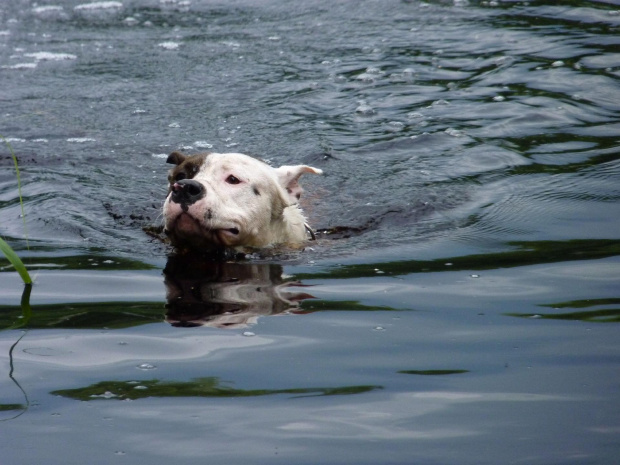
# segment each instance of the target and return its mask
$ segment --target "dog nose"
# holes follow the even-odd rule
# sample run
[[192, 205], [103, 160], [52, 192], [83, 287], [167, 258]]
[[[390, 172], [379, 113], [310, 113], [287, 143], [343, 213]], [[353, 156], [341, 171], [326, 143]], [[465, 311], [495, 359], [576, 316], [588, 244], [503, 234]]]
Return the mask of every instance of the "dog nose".
[[172, 186], [172, 190], [171, 201], [177, 203], [185, 205], [190, 205], [203, 198], [206, 194], [206, 190], [202, 184], [193, 180], [186, 179], [175, 182]]

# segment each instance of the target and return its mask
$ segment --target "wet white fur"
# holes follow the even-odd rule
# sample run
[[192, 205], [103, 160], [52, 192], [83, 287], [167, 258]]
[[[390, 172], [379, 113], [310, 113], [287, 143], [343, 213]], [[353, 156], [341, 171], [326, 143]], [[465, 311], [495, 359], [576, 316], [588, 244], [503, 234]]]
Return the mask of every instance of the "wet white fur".
[[[284, 166], [276, 169], [261, 161], [241, 153], [211, 153], [192, 179], [202, 184], [206, 189], [206, 195], [188, 208], [184, 221], [178, 221], [183, 211], [180, 205], [170, 201], [170, 194], [165, 201], [163, 210], [166, 229], [177, 228], [177, 230], [203, 235], [206, 239], [213, 238], [216, 245], [239, 248], [244, 247], [260, 248], [278, 244], [297, 246], [307, 241], [306, 219], [298, 204], [298, 196], [303, 192], [297, 181], [303, 173], [322, 174], [321, 170], [304, 165]], [[230, 174], [242, 182], [238, 184], [231, 184], [226, 181]], [[239, 229], [239, 235], [228, 232], [233, 228]], [[191, 216], [194, 221], [188, 221], [187, 215]]]

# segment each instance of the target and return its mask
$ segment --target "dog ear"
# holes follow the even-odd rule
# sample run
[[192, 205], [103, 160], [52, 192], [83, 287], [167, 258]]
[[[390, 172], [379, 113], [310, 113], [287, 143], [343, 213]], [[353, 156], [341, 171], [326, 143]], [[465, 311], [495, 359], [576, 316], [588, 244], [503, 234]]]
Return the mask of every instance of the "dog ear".
[[286, 191], [291, 202], [297, 203], [301, 196], [303, 190], [299, 184], [299, 179], [304, 173], [317, 174], [323, 174], [322, 170], [305, 165], [297, 165], [295, 166], [282, 166], [276, 169], [278, 180], [280, 184]]
[[166, 161], [166, 163], [170, 164], [179, 165], [187, 158], [187, 156], [179, 152], [176, 151], [171, 153], [168, 157]]

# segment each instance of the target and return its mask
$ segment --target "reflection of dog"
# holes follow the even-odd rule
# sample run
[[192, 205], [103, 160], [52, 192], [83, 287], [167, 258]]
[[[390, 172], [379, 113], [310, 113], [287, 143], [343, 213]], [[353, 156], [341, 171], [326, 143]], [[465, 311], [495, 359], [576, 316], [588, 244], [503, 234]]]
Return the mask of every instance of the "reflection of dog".
[[302, 190], [297, 181], [305, 173], [322, 174], [321, 170], [304, 165], [284, 166], [276, 169], [257, 159], [238, 153], [212, 153], [187, 156], [174, 151], [166, 161], [177, 166], [171, 170], [169, 177], [169, 193], [164, 204], [165, 230], [174, 245], [181, 247], [206, 248], [264, 247], [276, 244], [297, 246], [303, 244], [311, 233], [298, 203]]
[[164, 270], [167, 299], [166, 321], [175, 326], [198, 326], [203, 325], [224, 328], [236, 328], [255, 323], [260, 315], [274, 315], [297, 309], [300, 301], [314, 296], [298, 291], [293, 287], [304, 287], [298, 282], [284, 282], [281, 266], [272, 264], [246, 263], [231, 263], [192, 258], [186, 255], [170, 257]]

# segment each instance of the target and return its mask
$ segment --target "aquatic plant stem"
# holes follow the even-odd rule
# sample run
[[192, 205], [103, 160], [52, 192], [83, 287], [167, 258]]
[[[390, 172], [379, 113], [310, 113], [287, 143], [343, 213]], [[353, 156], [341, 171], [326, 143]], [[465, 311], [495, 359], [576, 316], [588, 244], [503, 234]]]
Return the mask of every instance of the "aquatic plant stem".
[[32, 284], [32, 280], [25, 266], [22, 261], [19, 257], [7, 243], [0, 236], [0, 250], [6, 257], [16, 270], [19, 274], [24, 283], [28, 285]]
[[[9, 245], [9, 244], [0, 237], [0, 250], [7, 258], [17, 271], [25, 284], [32, 284], [32, 280], [25, 266], [22, 261]], [[21, 189], [21, 181], [17, 158], [9, 142], [4, 137], [0, 135], [0, 139], [2, 139], [9, 149], [14, 163], [16, 174], [18, 189], [18, 193], [21, 211], [21, 215], [24, 226], [24, 231], [27, 247], [29, 250], [28, 238], [24, 207]]]
[[11, 347], [9, 351], [9, 362], [10, 366], [9, 377], [22, 393], [24, 397], [25, 403], [21, 411], [17, 414], [12, 417], [4, 419], [0, 419], [0, 421], [7, 421], [15, 419], [19, 417], [25, 413], [29, 409], [30, 405], [30, 401], [28, 396], [26, 392], [14, 376], [14, 367], [13, 352], [15, 348], [27, 332], [25, 330], [18, 339]]
[[26, 220], [21, 187], [21, 180], [18, 162], [17, 158], [10, 144], [4, 136], [0, 135], [0, 139], [4, 141], [8, 148], [11, 154], [14, 164], [16, 175], [18, 190], [18, 195], [20, 204], [22, 221], [23, 221], [26, 243], [28, 249], [28, 240]]

